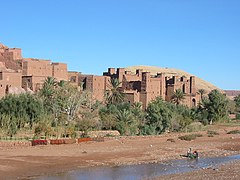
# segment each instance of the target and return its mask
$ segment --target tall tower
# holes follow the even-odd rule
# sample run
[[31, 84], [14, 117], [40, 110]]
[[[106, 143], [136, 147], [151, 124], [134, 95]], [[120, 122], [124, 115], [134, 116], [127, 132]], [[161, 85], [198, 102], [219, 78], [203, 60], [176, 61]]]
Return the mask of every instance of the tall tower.
[[190, 93], [192, 94], [196, 94], [196, 90], [195, 81], [195, 76], [191, 76], [190, 79]]
[[117, 77], [120, 83], [121, 83], [120, 86], [121, 88], [122, 86], [123, 78], [124, 72], [125, 74], [125, 69], [123, 68], [117, 68]]

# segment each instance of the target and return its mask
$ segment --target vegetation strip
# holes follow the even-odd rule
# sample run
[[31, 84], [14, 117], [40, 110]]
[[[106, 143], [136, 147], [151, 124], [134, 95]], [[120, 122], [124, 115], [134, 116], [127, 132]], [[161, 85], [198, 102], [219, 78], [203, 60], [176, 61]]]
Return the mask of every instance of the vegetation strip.
[[[111, 93], [108, 93], [104, 102], [93, 101], [89, 92], [79, 89], [65, 81], [57, 82], [54, 78], [48, 77], [39, 92], [35, 94], [8, 95], [0, 99], [0, 125], [2, 132], [2, 136], [7, 136], [11, 139], [14, 136], [18, 138], [20, 136], [26, 139], [38, 139], [42, 136], [48, 139], [52, 139], [71, 138], [76, 139], [81, 137], [88, 138], [88, 131], [109, 130], [116, 130], [122, 135], [157, 135], [168, 132], [186, 132], [199, 131], [205, 125], [228, 120], [228, 116], [230, 112], [236, 114], [240, 112], [240, 100], [239, 96], [235, 98], [234, 108], [229, 103], [227, 97], [217, 90], [213, 90], [206, 96], [203, 91], [198, 90], [202, 98], [200, 104], [196, 107], [191, 109], [181, 104], [185, 97], [184, 93], [177, 89], [172, 98], [172, 102], [166, 102], [160, 96], [149, 103], [144, 111], [140, 103], [132, 103], [124, 102], [124, 98], [119, 90], [121, 83], [117, 80], [112, 79], [110, 89]], [[191, 136], [189, 137], [180, 137], [183, 139], [193, 139], [197, 137]], [[209, 136], [218, 135], [209, 131]], [[238, 131], [230, 133], [240, 133]]]

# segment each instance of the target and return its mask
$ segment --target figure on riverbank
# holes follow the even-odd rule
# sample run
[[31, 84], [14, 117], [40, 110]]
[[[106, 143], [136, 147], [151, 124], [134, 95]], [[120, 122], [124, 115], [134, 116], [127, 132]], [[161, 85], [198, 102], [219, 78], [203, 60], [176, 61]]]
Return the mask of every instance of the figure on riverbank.
[[190, 156], [188, 155], [192, 154], [191, 148], [189, 148], [187, 152], [187, 156]]
[[192, 150], [190, 147], [189, 150], [188, 150], [186, 155], [180, 155], [180, 156], [189, 158], [190, 159], [197, 159], [198, 157], [198, 152], [195, 150], [192, 154]]

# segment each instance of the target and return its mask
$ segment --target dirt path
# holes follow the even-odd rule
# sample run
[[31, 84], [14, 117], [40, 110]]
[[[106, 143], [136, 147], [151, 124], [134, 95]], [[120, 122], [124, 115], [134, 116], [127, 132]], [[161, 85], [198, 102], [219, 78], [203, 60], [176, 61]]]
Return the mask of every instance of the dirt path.
[[[180, 159], [180, 154], [186, 153], [187, 149], [190, 147], [200, 152], [200, 157], [209, 156], [226, 156], [240, 153], [240, 134], [232, 135], [226, 134], [226, 131], [234, 128], [218, 128], [219, 135], [212, 137], [207, 136], [206, 132], [202, 132], [203, 137], [200, 137], [193, 141], [183, 141], [178, 139], [179, 134], [168, 134], [160, 136], [150, 137], [135, 137], [109, 138], [102, 142], [92, 142], [68, 145], [56, 145], [20, 147], [7, 149], [0, 147], [0, 175], [1, 179], [6, 179], [21, 178], [46, 174], [52, 174], [77, 169], [82, 167], [101, 166], [109, 166], [155, 162], [165, 161], [171, 159]], [[176, 142], [166, 141], [169, 139], [172, 139]], [[186, 177], [187, 177], [196, 173], [189, 173]], [[181, 179], [184, 179], [185, 175], [183, 174]], [[174, 179], [174, 175], [170, 177]]]

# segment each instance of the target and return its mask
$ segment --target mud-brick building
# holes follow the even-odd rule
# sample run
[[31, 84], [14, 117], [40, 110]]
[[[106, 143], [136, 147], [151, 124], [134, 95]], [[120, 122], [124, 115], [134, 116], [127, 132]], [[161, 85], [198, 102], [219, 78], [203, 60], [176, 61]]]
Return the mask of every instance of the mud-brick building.
[[58, 81], [62, 80], [67, 81], [68, 79], [67, 64], [63, 63], [53, 63], [49, 60], [38, 59], [30, 58], [22, 58], [22, 50], [19, 48], [9, 48], [0, 43], [0, 70], [1, 76], [0, 80], [1, 84], [0, 83], [1, 88], [0, 97], [4, 96], [9, 93], [16, 93], [19, 91], [23, 92], [26, 91], [31, 91], [35, 92], [39, 90], [47, 77], [54, 77]]
[[114, 68], [109, 68], [108, 71], [103, 73], [104, 76], [108, 76], [112, 78], [118, 78], [120, 82], [122, 82], [120, 90], [124, 93], [125, 97], [125, 101], [133, 103], [136, 102], [141, 102], [144, 109], [146, 108], [149, 103], [157, 97], [160, 96], [166, 101], [170, 101], [173, 94], [177, 89], [181, 89], [185, 95], [185, 98], [182, 103], [190, 107], [196, 106], [199, 101], [199, 96], [196, 92], [195, 82], [195, 78], [196, 77], [192, 76], [188, 78], [183, 76], [183, 77], [174, 76], [170, 77], [166, 77], [164, 73], [157, 73], [156, 75], [152, 75], [148, 72], [143, 72], [140, 68], [134, 73], [127, 71], [123, 68], [117, 68], [117, 70]]
[[9, 48], [0, 43], [0, 98], [5, 96], [6, 94], [11, 93], [20, 93], [24, 91], [22, 88], [21, 83], [22, 75], [21, 71], [22, 61], [21, 62], [22, 56], [21, 49], [19, 48]]
[[71, 84], [81, 87], [81, 89], [91, 92], [92, 98], [92, 100], [96, 101], [96, 100], [100, 101], [104, 101], [104, 97], [105, 93], [109, 88], [109, 85], [110, 77], [104, 76], [90, 75], [86, 75], [82, 74], [79, 72], [74, 72], [70, 71], [72, 72], [68, 72], [68, 79]]
[[82, 81], [82, 85], [83, 89], [90, 90], [88, 91], [92, 92], [92, 98], [93, 100], [104, 101], [105, 93], [109, 88], [108, 84], [110, 79], [110, 77], [103, 76], [89, 75], [81, 75], [80, 78], [81, 83]]
[[125, 95], [125, 101], [130, 103], [141, 102], [144, 109], [146, 108], [149, 103], [157, 97], [160, 96], [166, 101], [170, 101], [173, 94], [177, 89], [181, 89], [185, 95], [184, 104], [190, 107], [196, 106], [199, 101], [199, 96], [196, 92], [195, 81], [195, 76], [187, 77], [181, 76], [183, 77], [173, 76], [169, 77], [160, 72], [152, 76], [149, 72], [144, 72], [140, 69], [137, 69], [136, 72], [127, 71], [123, 68], [108, 68], [108, 71], [103, 73], [103, 76], [89, 75], [85, 75], [78, 72], [67, 72], [67, 64], [61, 63], [52, 63], [48, 60], [29, 58], [22, 58], [22, 50], [19, 48], [9, 48], [1, 44], [0, 45], [0, 97], [2, 97], [9, 93], [15, 93], [23, 91], [22, 87], [26, 91], [30, 90], [34, 92], [38, 91], [42, 86], [46, 77], [53, 77], [58, 81], [65, 80], [83, 89], [91, 92], [93, 100], [104, 101], [105, 92], [110, 89], [110, 78], [117, 78], [121, 83], [119, 90]]
[[24, 60], [23, 58], [22, 69], [22, 85], [24, 89], [28, 88], [35, 92], [39, 90], [41, 88], [44, 81], [47, 77], [53, 77], [58, 81], [62, 81], [60, 80], [68, 81], [67, 64], [61, 63], [53, 63], [52, 64], [50, 60], [37, 59], [29, 58], [25, 58]]
[[14, 70], [8, 69], [5, 66], [3, 62], [0, 62], [0, 98], [5, 96], [6, 94], [11, 93], [16, 93], [14, 94], [22, 93], [24, 91], [21, 87], [21, 85], [22, 73]]
[[85, 90], [92, 92], [94, 101], [95, 100], [103, 101], [105, 92], [110, 89], [110, 78], [117, 78], [121, 82], [119, 90], [124, 94], [125, 101], [130, 103], [141, 102], [144, 110], [147, 106], [152, 100], [159, 96], [161, 96], [165, 101], [170, 101], [173, 94], [177, 89], [181, 89], [185, 95], [185, 98], [182, 103], [190, 107], [196, 106], [199, 101], [199, 96], [196, 92], [195, 81], [194, 75], [188, 78], [183, 76], [183, 77], [174, 76], [170, 77], [166, 77], [164, 73], [158, 73], [155, 75], [151, 75], [150, 72], [144, 72], [140, 69], [137, 69], [135, 73], [127, 71], [123, 68], [108, 68], [108, 71], [103, 73], [103, 76], [88, 75], [84, 75], [80, 73], [74, 72], [69, 72], [68, 77], [69, 81]]
[[81, 72], [72, 71], [68, 71], [68, 80], [71, 84], [82, 88], [82, 84], [80, 80]]
[[22, 52], [20, 48], [9, 48], [0, 43], [0, 62], [3, 62], [6, 68], [8, 69], [17, 70], [21, 69], [22, 61]]
[[164, 100], [165, 98], [165, 76], [162, 74], [158, 74], [155, 76], [151, 76], [149, 72], [144, 72], [140, 69], [136, 70], [136, 74], [129, 71], [125, 71], [125, 69], [123, 68], [117, 68], [117, 71], [113, 68], [109, 68], [108, 71], [103, 73], [104, 76], [108, 76], [112, 78], [118, 78], [121, 83], [121, 91], [124, 93], [125, 101], [132, 103], [139, 102], [141, 102], [144, 109], [146, 108], [149, 102], [153, 100], [157, 97], [161, 95]]
[[184, 76], [180, 77], [178, 76], [174, 76], [172, 77], [167, 77], [166, 80], [166, 101], [171, 101], [171, 98], [174, 92], [178, 89], [180, 89], [184, 94], [183, 104], [187, 105], [189, 107], [195, 107], [198, 103], [200, 101], [200, 97], [199, 94], [196, 93], [195, 78], [196, 77], [192, 76], [189, 78], [188, 78]]

